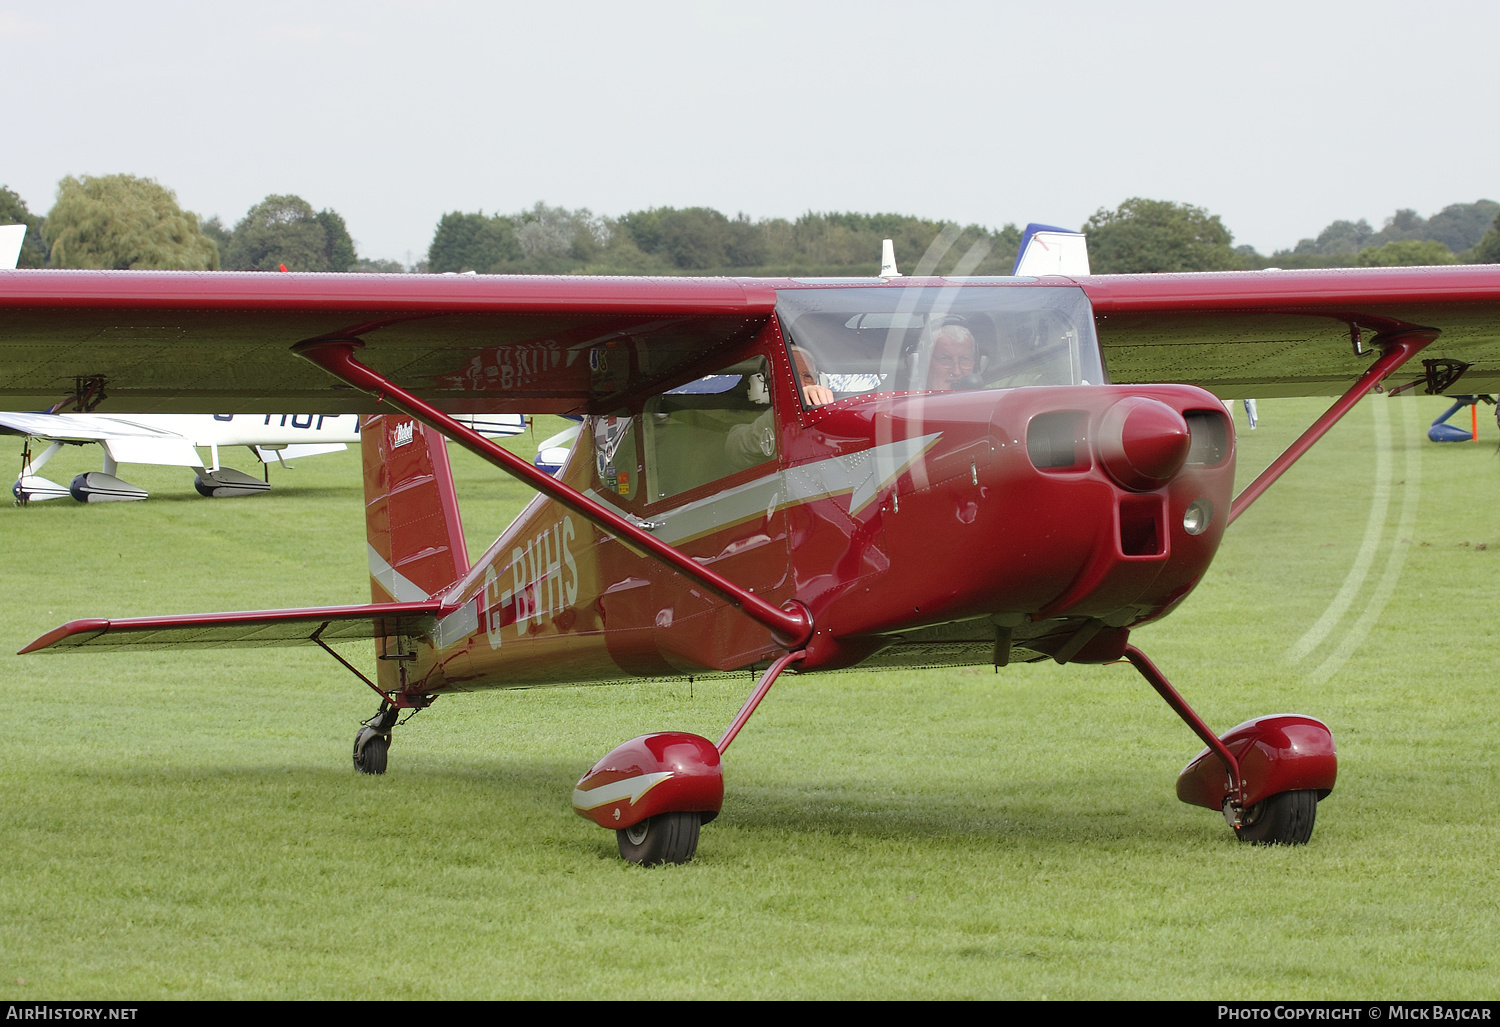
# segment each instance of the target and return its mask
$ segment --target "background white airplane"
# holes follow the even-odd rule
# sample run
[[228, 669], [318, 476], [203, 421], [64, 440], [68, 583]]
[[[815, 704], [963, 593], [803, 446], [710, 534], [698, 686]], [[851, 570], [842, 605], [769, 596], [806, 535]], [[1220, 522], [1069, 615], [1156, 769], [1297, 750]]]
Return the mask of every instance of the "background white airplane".
[[[142, 500], [149, 493], [117, 476], [119, 463], [138, 463], [188, 467], [196, 470], [195, 487], [203, 496], [224, 498], [257, 494], [269, 491], [268, 472], [259, 478], [220, 464], [220, 448], [245, 445], [263, 466], [273, 458], [287, 467], [286, 460], [339, 451], [360, 439], [358, 415], [289, 414], [117, 415], [85, 413], [0, 412], [0, 433], [25, 437], [21, 472], [11, 489], [17, 504], [69, 496], [81, 502]], [[36, 473], [66, 445], [101, 444], [105, 453], [103, 470], [76, 475], [66, 487]], [[524, 430], [527, 422], [521, 414], [461, 417], [470, 427], [492, 437], [512, 436]], [[27, 226], [23, 225], [0, 226], [0, 268], [15, 268]], [[31, 456], [32, 439], [48, 443], [38, 456]], [[208, 450], [206, 461], [199, 451]]]
[[[21, 473], [11, 489], [18, 504], [70, 496], [81, 502], [121, 501], [147, 499], [147, 491], [116, 476], [121, 463], [140, 463], [194, 468], [196, 490], [205, 497], [224, 498], [258, 494], [269, 490], [268, 472], [263, 479], [220, 464], [220, 449], [239, 445], [250, 449], [263, 466], [274, 459], [287, 467], [286, 460], [339, 451], [359, 439], [358, 415], [286, 414], [131, 415], [0, 412], [0, 432], [27, 437]], [[77, 475], [66, 487], [36, 473], [66, 445], [99, 444], [106, 452], [102, 470]], [[461, 417], [472, 428], [491, 437], [512, 436], [525, 430], [526, 420], [521, 414]], [[32, 438], [49, 443], [39, 455], [29, 455]]]

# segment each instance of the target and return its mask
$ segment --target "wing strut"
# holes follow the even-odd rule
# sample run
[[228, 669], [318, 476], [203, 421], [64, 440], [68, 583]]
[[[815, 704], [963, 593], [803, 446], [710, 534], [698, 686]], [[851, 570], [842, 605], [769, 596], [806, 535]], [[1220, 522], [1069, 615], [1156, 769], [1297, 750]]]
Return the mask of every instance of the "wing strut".
[[1440, 333], [1435, 329], [1412, 329], [1379, 336], [1373, 342], [1381, 348], [1381, 354], [1364, 374], [1316, 421], [1233, 500], [1226, 526], [1231, 523], [1356, 404], [1373, 387], [1437, 338]]
[[435, 407], [428, 404], [354, 358], [354, 350], [364, 344], [358, 339], [319, 339], [297, 344], [292, 351], [323, 368], [336, 378], [369, 394], [431, 427], [469, 451], [515, 477], [619, 539], [633, 549], [655, 559], [695, 581], [770, 630], [778, 643], [789, 649], [798, 649], [813, 636], [812, 616], [802, 604], [793, 599], [779, 608], [660, 540], [636, 524], [536, 468]]

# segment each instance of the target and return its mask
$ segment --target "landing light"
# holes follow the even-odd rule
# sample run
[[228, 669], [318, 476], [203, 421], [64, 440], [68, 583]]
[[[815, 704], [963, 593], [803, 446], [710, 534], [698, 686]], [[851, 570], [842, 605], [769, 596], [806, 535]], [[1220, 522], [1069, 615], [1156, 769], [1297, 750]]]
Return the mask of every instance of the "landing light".
[[1183, 522], [1184, 530], [1190, 535], [1198, 535], [1205, 531], [1211, 523], [1213, 518], [1213, 508], [1210, 502], [1201, 499], [1190, 504], [1184, 513]]

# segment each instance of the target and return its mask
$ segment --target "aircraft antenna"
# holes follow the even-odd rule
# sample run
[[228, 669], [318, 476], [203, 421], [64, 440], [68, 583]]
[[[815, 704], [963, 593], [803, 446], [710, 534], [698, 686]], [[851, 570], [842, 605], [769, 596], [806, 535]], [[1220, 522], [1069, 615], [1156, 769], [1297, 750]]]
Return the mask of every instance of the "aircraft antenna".
[[882, 245], [881, 269], [878, 277], [889, 278], [901, 277], [896, 265], [893, 242], [891, 239], [884, 239]]

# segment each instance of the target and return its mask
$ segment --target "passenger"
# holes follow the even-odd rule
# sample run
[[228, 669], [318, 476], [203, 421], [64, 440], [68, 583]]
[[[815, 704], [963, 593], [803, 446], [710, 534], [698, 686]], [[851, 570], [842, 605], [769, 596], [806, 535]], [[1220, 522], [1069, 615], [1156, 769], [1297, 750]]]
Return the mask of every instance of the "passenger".
[[940, 328], [934, 333], [928, 368], [926, 389], [937, 391], [948, 391], [953, 389], [959, 380], [973, 373], [976, 367], [976, 345], [974, 337], [968, 328], [957, 324], [949, 324]]
[[[731, 470], [737, 471], [756, 465], [774, 456], [776, 452], [776, 422], [773, 409], [768, 408], [749, 423], [732, 426], [726, 438], [725, 453]], [[833, 402], [835, 397], [832, 391], [819, 383], [816, 367], [810, 355], [798, 347], [790, 347], [804, 404], [810, 408]]]

